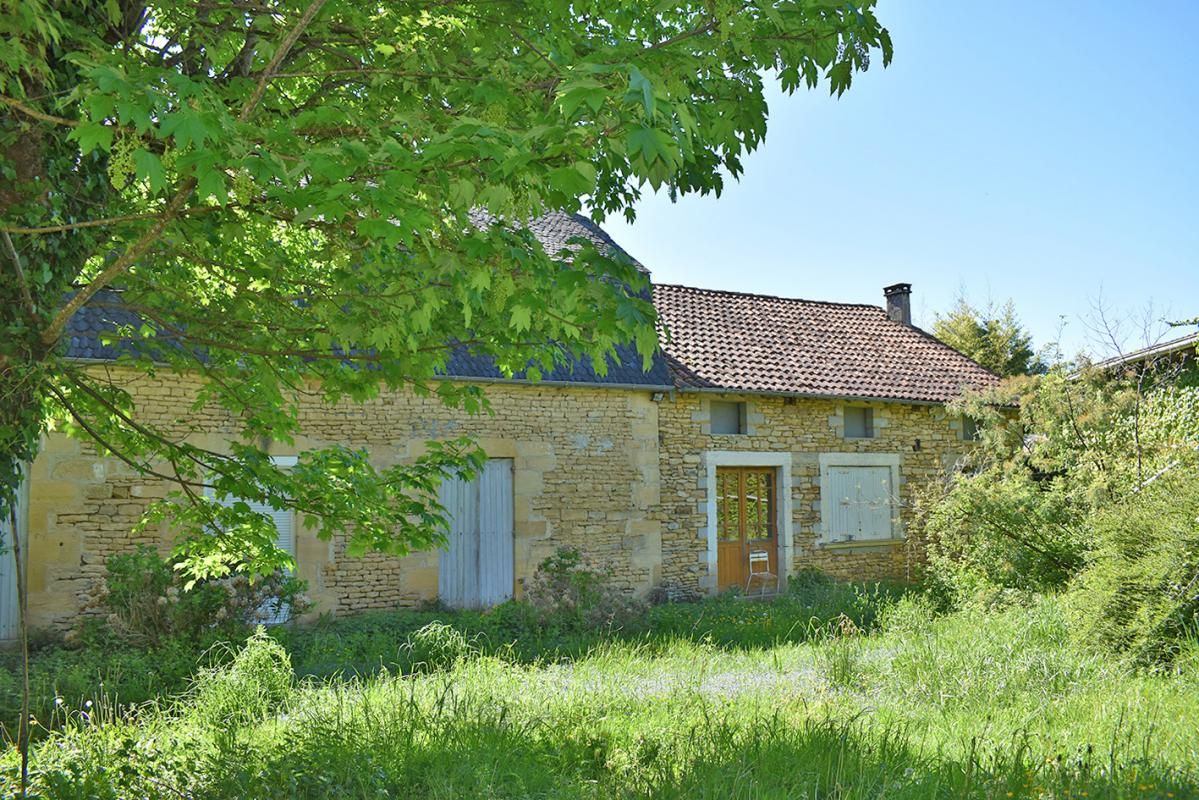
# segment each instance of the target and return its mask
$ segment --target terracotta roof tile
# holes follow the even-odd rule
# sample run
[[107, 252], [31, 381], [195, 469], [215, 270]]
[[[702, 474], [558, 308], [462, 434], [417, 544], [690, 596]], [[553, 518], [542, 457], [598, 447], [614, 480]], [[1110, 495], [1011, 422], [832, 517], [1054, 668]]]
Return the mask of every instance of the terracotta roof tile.
[[813, 301], [657, 284], [653, 291], [663, 349], [677, 382], [685, 388], [946, 403], [960, 395], [964, 389], [997, 385], [999, 377], [920, 329], [890, 320], [881, 307]]

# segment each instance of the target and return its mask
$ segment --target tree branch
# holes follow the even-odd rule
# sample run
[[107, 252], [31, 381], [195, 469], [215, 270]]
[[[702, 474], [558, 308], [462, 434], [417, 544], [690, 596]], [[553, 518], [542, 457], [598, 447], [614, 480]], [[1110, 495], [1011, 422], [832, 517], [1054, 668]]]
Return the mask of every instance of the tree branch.
[[[70, 232], [75, 230], [157, 219], [162, 213], [140, 213], [50, 226], [32, 227], [1, 227], [0, 232], [18, 235], [40, 235]], [[233, 209], [247, 209], [247, 205], [234, 202], [228, 202], [221, 205], [203, 205], [181, 210], [176, 216], [181, 217], [199, 216], [217, 211], [227, 211]]]
[[247, 122], [265, 93], [267, 85], [274, 76], [276, 71], [305, 29], [322, 7], [326, 0], [315, 0], [309, 6], [296, 24], [279, 45], [270, 61], [259, 78], [258, 83], [239, 116], [239, 122]]
[[57, 314], [41, 335], [42, 343], [52, 345], [58, 340], [71, 317], [99, 291], [132, 266], [158, 240], [169, 223], [178, 216], [197, 184], [196, 178], [188, 178], [158, 217], [157, 222], [139, 238], [136, 242], [86, 286], [80, 289]]
[[646, 52], [671, 46], [677, 43], [715, 30], [719, 24], [719, 20], [714, 19], [704, 25], [699, 27], [676, 35], [648, 46], [644, 48], [643, 52]]
[[17, 99], [4, 96], [0, 96], [0, 102], [36, 120], [69, 127], [76, 127], [80, 124], [78, 121], [45, 113], [23, 103]]
[[15, 270], [27, 313], [31, 318], [35, 316], [36, 311], [29, 287], [19, 256], [7, 231], [2, 231], [2, 237], [7, 251]]

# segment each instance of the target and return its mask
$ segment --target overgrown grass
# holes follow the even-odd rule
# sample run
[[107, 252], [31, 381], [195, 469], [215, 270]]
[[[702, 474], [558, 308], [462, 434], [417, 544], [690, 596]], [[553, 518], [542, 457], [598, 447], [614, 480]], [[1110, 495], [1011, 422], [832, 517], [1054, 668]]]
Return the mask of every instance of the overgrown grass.
[[[103, 706], [71, 710], [66, 727], [36, 745], [32, 769], [37, 792], [46, 797], [232, 797], [765, 798], [1179, 798], [1199, 796], [1199, 668], [1184, 658], [1170, 675], [1144, 673], [1072, 645], [1054, 599], [1025, 608], [934, 617], [917, 600], [905, 600], [886, 612], [880, 630], [863, 634], [844, 624], [760, 647], [728, 646], [708, 635], [595, 642], [580, 659], [527, 660], [513, 648], [489, 654], [449, 628], [427, 630], [423, 646], [438, 662], [409, 676], [387, 671], [348, 677], [293, 678], [285, 653], [269, 638], [256, 639], [228, 668], [205, 674], [191, 691], [126, 714]], [[10, 752], [0, 760], [0, 781], [13, 781], [16, 757]]]
[[[270, 629], [270, 634], [286, 648], [299, 677], [320, 677], [408, 673], [428, 658], [407, 645], [417, 631], [433, 623], [448, 624], [479, 652], [525, 663], [579, 659], [596, 647], [614, 641], [636, 642], [649, 647], [663, 647], [678, 639], [712, 642], [723, 648], [752, 648], [805, 640], [823, 633], [828, 624], [844, 615], [863, 628], [871, 627], [884, 606], [910, 588], [880, 584], [836, 582], [815, 572], [792, 579], [788, 593], [767, 603], [722, 596], [700, 602], [659, 605], [614, 627], [594, 628], [565, 618], [546, 625], [530, 605], [513, 601], [487, 611], [403, 610], [371, 613]], [[59, 701], [76, 708], [88, 700], [122, 706], [145, 703], [183, 691], [197, 670], [228, 662], [229, 648], [222, 646], [229, 632], [215, 633], [204, 639], [168, 639], [155, 648], [136, 649], [108, 636], [100, 628], [86, 634], [84, 647], [69, 649], [49, 643], [36, 650], [32, 673], [33, 714], [43, 729], [53, 727], [61, 717]], [[0, 733], [14, 730], [20, 707], [19, 661], [10, 654], [0, 656]]]

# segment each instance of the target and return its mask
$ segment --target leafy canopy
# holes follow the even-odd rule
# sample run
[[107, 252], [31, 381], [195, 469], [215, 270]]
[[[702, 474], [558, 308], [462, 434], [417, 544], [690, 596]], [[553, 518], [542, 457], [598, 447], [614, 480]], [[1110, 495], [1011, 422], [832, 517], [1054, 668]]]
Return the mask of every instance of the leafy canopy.
[[1010, 300], [998, 308], [989, 302], [983, 309], [974, 306], [960, 297], [951, 311], [945, 315], [937, 315], [933, 328], [934, 334], [940, 339], [990, 370], [1004, 377], [1043, 373], [1046, 367], [1033, 350], [1031, 337], [1021, 324]]
[[[222, 493], [296, 510], [325, 537], [349, 528], [352, 548], [401, 552], [435, 542], [441, 513], [433, 498], [443, 476], [481, 463], [469, 442], [444, 442], [413, 463], [381, 471], [360, 451], [338, 446], [305, 453], [291, 473], [271, 465], [268, 442], [292, 442], [300, 430], [300, 399], [314, 393], [323, 402], [366, 401], [388, 388], [411, 387], [473, 412], [485, 405], [477, 389], [434, 380], [456, 345], [493, 357], [505, 371], [535, 377], [571, 353], [588, 356], [601, 371], [620, 343], [633, 343], [643, 359], [656, 347], [645, 276], [629, 262], [580, 242], [567, 253], [545, 253], [522, 224], [550, 209], [633, 216], [632, 204], [646, 185], [679, 193], [717, 193], [766, 134], [766, 76], [790, 91], [823, 83], [839, 95], [876, 52], [889, 61], [892, 43], [868, 1], [698, 2], [359, 2], [355, 0], [268, 0], [252, 3], [0, 0], [0, 248], [0, 371], [0, 506], [10, 501], [18, 463], [31, 458], [48, 423], [91, 438], [139, 471], [177, 482], [180, 492], [148, 519], [226, 535], [192, 537], [184, 547], [195, 576], [219, 574], [241, 559], [260, 572], [282, 565], [267, 519], [242, 503], [226, 509], [207, 498]], [[132, 310], [140, 318], [111, 338], [124, 349], [125, 372], [100, 372], [62, 359], [62, 337], [73, 314], [86, 304]], [[195, 375], [195, 403], [169, 428], [146, 425], [126, 387], [132, 375]], [[215, 414], [233, 430], [229, 449], [210, 450], [193, 443], [199, 419]]]

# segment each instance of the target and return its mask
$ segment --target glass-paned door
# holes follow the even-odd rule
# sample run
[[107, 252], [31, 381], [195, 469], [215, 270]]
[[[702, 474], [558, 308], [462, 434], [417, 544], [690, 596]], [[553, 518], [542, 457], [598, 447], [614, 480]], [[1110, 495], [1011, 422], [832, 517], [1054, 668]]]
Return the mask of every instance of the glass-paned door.
[[749, 576], [749, 557], [751, 552], [764, 551], [769, 555], [769, 572], [778, 575], [777, 508], [777, 471], [772, 467], [718, 467], [716, 477], [717, 505], [717, 556], [718, 588], [722, 590], [734, 586], [745, 587]]

